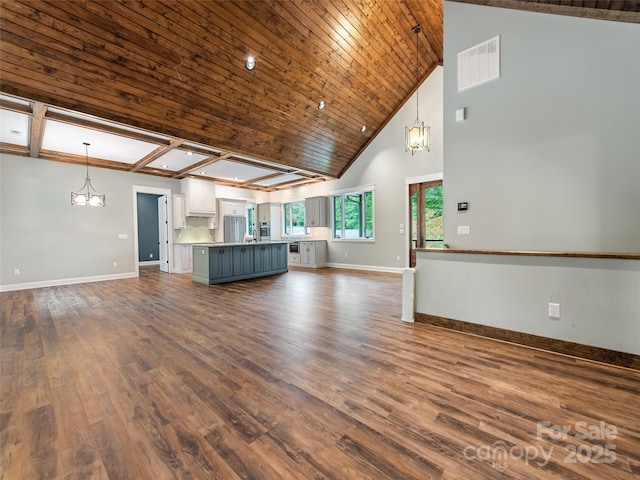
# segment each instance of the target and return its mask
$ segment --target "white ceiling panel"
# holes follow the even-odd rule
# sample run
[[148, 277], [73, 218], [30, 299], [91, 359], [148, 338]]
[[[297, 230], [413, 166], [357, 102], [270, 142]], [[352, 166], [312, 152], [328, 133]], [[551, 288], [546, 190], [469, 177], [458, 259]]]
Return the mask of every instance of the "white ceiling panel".
[[89, 150], [89, 157], [108, 159], [113, 161], [131, 164], [135, 163], [156, 149], [158, 145], [128, 138], [96, 130], [68, 124], [47, 119], [42, 147], [45, 150], [80, 155], [85, 155], [84, 141], [90, 143]]
[[0, 110], [0, 142], [24, 146], [29, 146], [29, 125], [30, 117], [28, 115], [6, 110]]
[[153, 137], [165, 141], [169, 140], [172, 137], [165, 136], [157, 133], [139, 129], [122, 124], [116, 123], [68, 110], [64, 110], [52, 107], [48, 107], [48, 112], [64, 115], [65, 117], [69, 117], [84, 121], [90, 121], [96, 124], [107, 127], [111, 127], [118, 130], [126, 131], [150, 137]]
[[201, 161], [208, 157], [204, 155], [196, 153], [189, 155], [189, 152], [183, 150], [173, 149], [147, 165], [154, 168], [161, 168], [176, 171], [180, 171], [188, 166]]
[[277, 177], [256, 182], [256, 185], [267, 187], [273, 185], [296, 180], [303, 180], [307, 178], [296, 174], [284, 174], [284, 175]]
[[[151, 132], [45, 104], [44, 128], [34, 130], [33, 116], [42, 114], [33, 110], [37, 102], [30, 101], [0, 93], [0, 101], [6, 102], [8, 108], [0, 107], [0, 152], [18, 155], [30, 155], [29, 146], [33, 135], [42, 135], [35, 141], [42, 146], [36, 153], [37, 158], [84, 164], [85, 149], [84, 142], [89, 143], [88, 153], [90, 165], [120, 170], [124, 169], [152, 175], [171, 176], [173, 172], [187, 172], [219, 180], [227, 184], [249, 189], [261, 190], [270, 189], [284, 182], [293, 181], [298, 185], [316, 181], [314, 177], [283, 173], [289, 166], [250, 157], [241, 154]], [[168, 151], [140, 169], [136, 164], [150, 154], [155, 155], [160, 147]], [[176, 149], [169, 146], [170, 140], [176, 140]], [[274, 178], [258, 180], [274, 174]], [[204, 167], [196, 167], [200, 162], [205, 163]], [[70, 154], [79, 157], [71, 159]], [[206, 164], [210, 158], [212, 163]]]
[[201, 170], [195, 170], [191, 173], [196, 173], [217, 178], [242, 182], [268, 175], [273, 173], [276, 171], [269, 169], [256, 167], [226, 160], [222, 160], [209, 165]]

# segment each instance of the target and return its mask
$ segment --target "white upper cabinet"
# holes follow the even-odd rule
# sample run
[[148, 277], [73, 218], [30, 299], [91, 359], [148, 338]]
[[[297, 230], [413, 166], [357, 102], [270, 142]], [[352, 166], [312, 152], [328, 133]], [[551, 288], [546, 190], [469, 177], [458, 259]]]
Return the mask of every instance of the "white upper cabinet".
[[185, 200], [185, 196], [181, 194], [172, 194], [172, 229], [182, 229], [186, 228]]
[[214, 182], [199, 179], [189, 178], [181, 179], [181, 188], [185, 198], [185, 206], [186, 216], [190, 216], [211, 217], [216, 216], [217, 211], [216, 207], [215, 186]]
[[269, 203], [264, 203], [262, 204], [258, 204], [258, 221], [260, 222], [264, 222], [269, 223], [271, 218], [271, 204]]
[[328, 198], [320, 195], [319, 197], [311, 197], [305, 199], [305, 227], [326, 227], [329, 225], [327, 212], [328, 212], [327, 206]]
[[246, 203], [245, 201], [225, 199], [219, 199], [220, 204], [219, 208], [222, 212], [222, 215], [239, 216], [246, 216]]

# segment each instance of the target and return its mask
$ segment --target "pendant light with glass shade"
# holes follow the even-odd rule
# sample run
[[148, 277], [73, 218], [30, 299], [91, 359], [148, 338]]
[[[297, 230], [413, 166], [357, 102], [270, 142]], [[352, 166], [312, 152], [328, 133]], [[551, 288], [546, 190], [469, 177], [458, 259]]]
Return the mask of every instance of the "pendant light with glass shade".
[[88, 147], [90, 144], [84, 141], [86, 156], [86, 175], [84, 184], [80, 191], [71, 193], [71, 205], [92, 206], [99, 206], [104, 207], [106, 198], [105, 194], [99, 194], [93, 187], [89, 175]]
[[[430, 127], [425, 125], [419, 119], [418, 103], [419, 87], [416, 90], [416, 120], [413, 126], [405, 128], [405, 143], [406, 145], [405, 152], [410, 150], [412, 155], [417, 151], [430, 150], [429, 140], [430, 134]], [[419, 46], [418, 35], [421, 31], [421, 26], [417, 25], [412, 30], [416, 37], [416, 85], [419, 81]]]

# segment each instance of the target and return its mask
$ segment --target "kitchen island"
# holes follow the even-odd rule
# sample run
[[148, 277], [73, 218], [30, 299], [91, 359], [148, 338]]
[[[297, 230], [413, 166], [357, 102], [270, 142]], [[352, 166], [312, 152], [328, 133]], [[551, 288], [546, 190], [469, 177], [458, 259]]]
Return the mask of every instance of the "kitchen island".
[[288, 272], [287, 259], [288, 250], [286, 242], [229, 243], [222, 243], [193, 245], [193, 272], [192, 281], [199, 283], [210, 285]]

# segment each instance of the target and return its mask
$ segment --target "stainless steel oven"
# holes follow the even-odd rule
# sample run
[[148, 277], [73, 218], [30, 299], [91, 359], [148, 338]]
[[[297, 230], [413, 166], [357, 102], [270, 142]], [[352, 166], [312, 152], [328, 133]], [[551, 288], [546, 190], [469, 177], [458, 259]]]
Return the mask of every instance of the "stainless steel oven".
[[293, 253], [297, 254], [300, 253], [299, 250], [299, 242], [290, 242], [289, 245], [289, 253]]
[[260, 241], [266, 241], [270, 240], [270, 226], [269, 222], [260, 222], [259, 237]]

